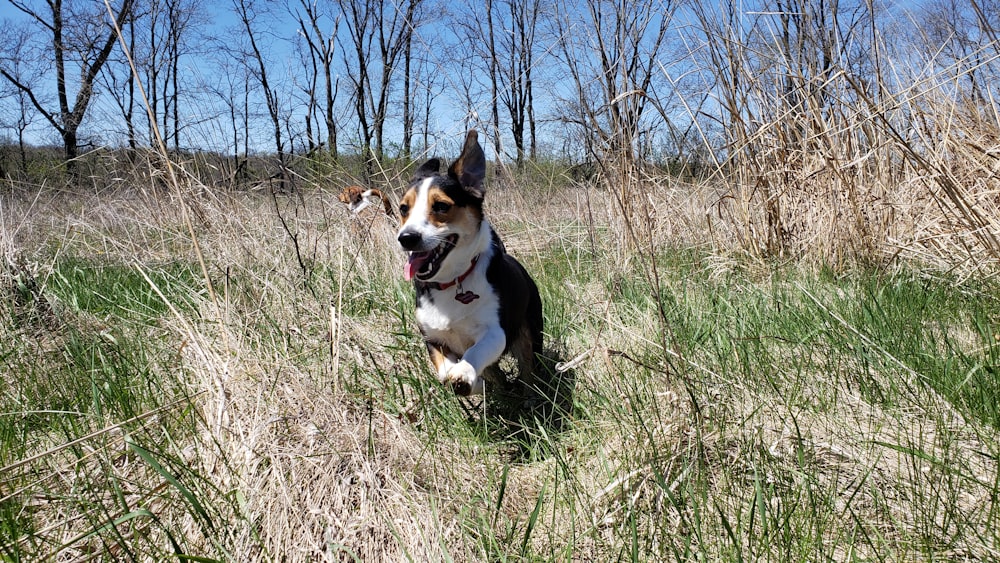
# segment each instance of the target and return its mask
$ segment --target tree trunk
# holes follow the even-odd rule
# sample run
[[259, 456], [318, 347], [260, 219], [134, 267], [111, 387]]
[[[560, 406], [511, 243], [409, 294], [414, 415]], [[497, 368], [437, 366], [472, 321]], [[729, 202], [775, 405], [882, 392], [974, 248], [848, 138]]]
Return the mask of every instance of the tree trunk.
[[499, 121], [499, 88], [498, 84], [499, 76], [499, 66], [497, 56], [493, 16], [493, 0], [486, 0], [485, 10], [487, 22], [489, 53], [490, 61], [489, 61], [491, 92], [491, 104], [492, 133], [494, 140], [494, 151], [497, 161], [502, 150]]
[[404, 66], [403, 77], [404, 81], [403, 90], [403, 133], [402, 148], [403, 158], [410, 159], [414, 123], [412, 112], [411, 95], [411, 69], [412, 47], [412, 33], [408, 31], [409, 27], [409, 22], [403, 22], [407, 29], [406, 34], [404, 51], [403, 55], [404, 59]]

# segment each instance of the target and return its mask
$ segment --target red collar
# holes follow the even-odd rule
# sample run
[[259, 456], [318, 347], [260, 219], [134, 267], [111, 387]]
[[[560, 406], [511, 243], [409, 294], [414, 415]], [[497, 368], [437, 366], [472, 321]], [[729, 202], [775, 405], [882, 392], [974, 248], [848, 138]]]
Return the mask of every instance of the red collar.
[[477, 255], [472, 260], [469, 268], [462, 274], [450, 282], [445, 283], [427, 282], [426, 285], [434, 289], [443, 290], [462, 283], [473, 271], [477, 263], [479, 256]]

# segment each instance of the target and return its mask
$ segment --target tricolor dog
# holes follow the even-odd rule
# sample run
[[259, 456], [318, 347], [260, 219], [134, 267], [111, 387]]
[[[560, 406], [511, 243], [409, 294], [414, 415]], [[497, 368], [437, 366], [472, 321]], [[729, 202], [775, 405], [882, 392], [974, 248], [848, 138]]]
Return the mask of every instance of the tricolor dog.
[[537, 287], [523, 266], [506, 252], [503, 244], [484, 215], [483, 208], [486, 161], [475, 130], [470, 130], [467, 136], [462, 153], [443, 175], [439, 173], [440, 161], [430, 159], [419, 168], [401, 200], [399, 210], [402, 223], [397, 239], [408, 257], [404, 267], [404, 279], [413, 282], [416, 292], [416, 318], [438, 380], [462, 396], [484, 394], [484, 371], [494, 380], [495, 367], [502, 354], [508, 353], [516, 359], [520, 379], [530, 383], [538, 366], [537, 354], [542, 350], [542, 305]]

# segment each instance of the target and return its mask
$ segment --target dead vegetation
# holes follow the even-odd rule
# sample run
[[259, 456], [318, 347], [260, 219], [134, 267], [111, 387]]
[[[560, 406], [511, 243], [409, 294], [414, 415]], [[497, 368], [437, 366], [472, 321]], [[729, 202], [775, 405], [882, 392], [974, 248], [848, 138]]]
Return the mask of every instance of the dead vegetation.
[[[505, 556], [593, 560], [651, 554], [729, 559], [738, 554], [782, 558], [782, 549], [840, 559], [935, 552], [963, 560], [996, 557], [996, 433], [920, 383], [920, 375], [893, 363], [890, 351], [872, 352], [889, 366], [872, 372], [854, 360], [839, 362], [811, 349], [812, 363], [795, 371], [787, 366], [803, 351], [775, 339], [764, 347], [774, 363], [745, 367], [681, 334], [652, 295], [685, 295], [693, 316], [710, 315], [712, 298], [663, 261], [671, 249], [700, 249], [694, 268], [711, 272], [707, 279], [731, 279], [735, 271], [751, 273], [728, 299], [763, 291], [771, 269], [757, 245], [743, 244], [755, 222], [738, 222], [739, 199], [713, 182], [687, 183], [664, 177], [646, 177], [634, 203], [648, 212], [647, 245], [627, 254], [609, 236], [617, 209], [603, 188], [584, 185], [537, 193], [510, 189], [491, 193], [490, 209], [510, 248], [541, 277], [551, 332], [571, 358], [577, 356], [576, 408], [562, 431], [537, 425], [519, 439], [487, 412], [472, 418], [429, 379], [412, 322], [409, 290], [399, 280], [399, 256], [373, 239], [360, 238], [332, 189], [289, 195], [234, 194], [196, 199], [205, 219], [193, 222], [215, 297], [195, 282], [183, 298], [149, 276], [165, 261], [199, 262], [178, 205], [135, 192], [74, 202], [71, 198], [29, 213], [31, 200], [7, 199], [8, 216], [24, 217], [9, 232], [8, 257], [58, 248], [36, 267], [41, 295], [62, 256], [76, 256], [139, 272], [171, 308], [156, 324], [169, 359], [158, 374], [170, 396], [132, 420], [81, 414], [79, 450], [44, 425], [34, 426], [21, 454], [5, 458], [3, 501], [34, 523], [3, 545], [6, 551], [79, 560], [97, 554], [116, 557], [173, 551], [245, 560], [477, 560]], [[892, 235], [865, 239], [887, 263], [933, 269], [945, 263], [971, 277], [992, 266], [989, 257], [971, 264], [954, 249], [971, 250], [980, 237], [955, 232], [954, 217], [935, 206], [923, 178], [895, 183]], [[856, 256], [855, 224], [833, 210], [807, 204], [806, 187], [783, 191], [783, 225], [793, 225], [802, 264], [822, 265], [832, 256]], [[121, 338], [124, 322], [108, 315], [92, 327], [105, 338]], [[859, 380], [873, 376], [890, 399], [873, 400]], [[871, 214], [886, 208], [885, 200], [864, 199]], [[4, 287], [13, 287], [19, 274], [7, 268]], [[194, 188], [177, 197], [199, 198]]]

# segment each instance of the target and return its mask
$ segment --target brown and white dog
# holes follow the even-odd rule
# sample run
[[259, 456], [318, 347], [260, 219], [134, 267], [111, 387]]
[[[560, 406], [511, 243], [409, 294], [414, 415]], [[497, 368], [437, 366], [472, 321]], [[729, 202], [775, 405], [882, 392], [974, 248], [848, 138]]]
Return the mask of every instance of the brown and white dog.
[[[397, 249], [395, 238], [399, 224], [389, 198], [378, 189], [367, 189], [357, 186], [346, 186], [337, 197], [341, 202], [347, 205], [351, 218], [350, 225], [351, 233], [357, 241], [373, 242], [375, 247], [379, 249]], [[377, 200], [382, 200], [380, 205]]]
[[439, 173], [440, 161], [430, 159], [419, 168], [401, 200], [399, 211], [403, 223], [397, 239], [409, 256], [403, 270], [405, 279], [413, 282], [416, 292], [416, 318], [439, 381], [463, 396], [484, 394], [484, 371], [493, 379], [496, 365], [503, 353], [511, 354], [517, 362], [520, 379], [530, 384], [538, 366], [537, 354], [542, 352], [542, 306], [537, 286], [522, 265], [506, 253], [504, 246], [484, 215], [483, 208], [486, 161], [475, 130], [470, 130], [461, 154], [444, 175]]
[[339, 201], [348, 205], [350, 211], [355, 215], [359, 214], [368, 207], [375, 204], [374, 198], [378, 198], [381, 202], [386, 215], [391, 217], [395, 217], [389, 199], [384, 196], [382, 192], [376, 189], [365, 189], [359, 186], [346, 186], [338, 196]]

